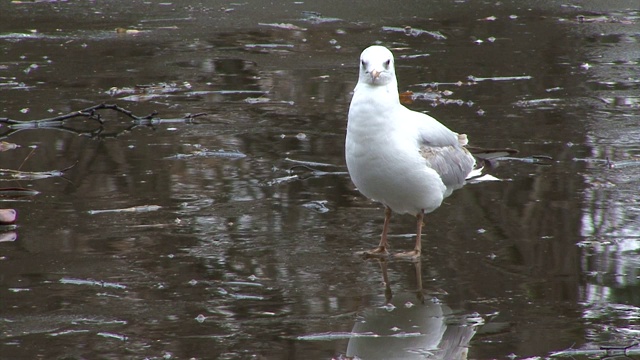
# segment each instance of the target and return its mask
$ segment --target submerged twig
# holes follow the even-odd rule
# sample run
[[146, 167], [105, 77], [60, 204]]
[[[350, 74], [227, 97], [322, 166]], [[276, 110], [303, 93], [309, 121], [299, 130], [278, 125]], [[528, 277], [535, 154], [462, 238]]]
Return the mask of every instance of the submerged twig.
[[0, 169], [0, 176], [0, 180], [4, 180], [1, 177], [6, 176], [11, 180], [36, 180], [49, 178], [54, 177], [62, 177], [66, 171], [74, 167], [77, 163], [77, 162], [69, 166], [60, 170], [56, 170], [35, 172], [17, 170], [7, 169]]
[[567, 357], [580, 356], [599, 357], [603, 359], [625, 356], [625, 357], [632, 356], [636, 356], [640, 355], [640, 347], [636, 349], [640, 343], [634, 343], [627, 346], [602, 346], [597, 349], [568, 349], [557, 352], [551, 353], [549, 357]]
[[18, 170], [22, 169], [22, 167], [26, 162], [35, 152], [35, 148], [32, 148], [32, 149], [28, 155], [27, 155], [18, 168]]
[[287, 176], [272, 179], [266, 182], [265, 185], [270, 186], [278, 185], [299, 180], [303, 180], [314, 177], [320, 177], [330, 175], [346, 175], [349, 173], [345, 171], [324, 171], [313, 168], [311, 165], [320, 166], [335, 166], [335, 165], [323, 163], [294, 160], [287, 158], [284, 160], [295, 163], [297, 164], [286, 170]]
[[303, 171], [298, 175], [300, 179], [304, 179], [310, 177], [316, 177], [328, 175], [347, 175], [349, 172], [341, 171], [331, 171], [333, 172], [318, 170], [313, 168], [313, 167], [302, 164], [299, 165], [295, 165], [289, 168], [288, 172], [293, 174], [295, 170], [302, 169]]
[[[106, 137], [106, 135], [102, 134], [105, 121], [98, 110], [111, 110], [125, 115], [134, 121], [132, 125], [122, 131], [121, 133], [129, 131], [138, 126], [151, 126], [166, 123], [174, 123], [191, 121], [196, 118], [205, 115], [205, 113], [188, 114], [182, 118], [176, 119], [164, 119], [156, 118], [158, 112], [154, 111], [147, 115], [143, 116], [135, 115], [132, 111], [114, 104], [105, 104], [103, 103], [80, 110], [49, 118], [22, 121], [8, 118], [0, 118], [0, 123], [8, 124], [8, 130], [0, 134], [0, 138], [5, 138], [19, 131], [30, 129], [54, 129], [92, 137], [99, 136]], [[95, 121], [99, 124], [99, 128], [87, 131], [65, 126], [65, 121], [75, 118], [82, 118]], [[118, 136], [119, 133], [111, 136]]]
[[309, 167], [315, 166], [324, 167], [334, 167], [337, 166], [332, 164], [326, 163], [315, 162], [309, 161], [297, 160], [288, 158], [286, 158], [283, 160], [297, 164], [300, 164]]
[[137, 213], [157, 211], [163, 207], [156, 205], [143, 205], [141, 206], [137, 206], [126, 208], [113, 209], [95, 210], [89, 210], [88, 213], [92, 215], [96, 214], [109, 213]]
[[17, 197], [34, 196], [40, 194], [38, 193], [41, 193], [36, 190], [24, 188], [14, 187], [12, 188], [0, 188], [0, 198], [7, 197]]
[[246, 157], [246, 154], [236, 151], [232, 152], [221, 150], [213, 151], [198, 145], [195, 150], [190, 153], [186, 154], [178, 154], [167, 157], [166, 159], [183, 159], [197, 157], [212, 157], [233, 158], [237, 159]]

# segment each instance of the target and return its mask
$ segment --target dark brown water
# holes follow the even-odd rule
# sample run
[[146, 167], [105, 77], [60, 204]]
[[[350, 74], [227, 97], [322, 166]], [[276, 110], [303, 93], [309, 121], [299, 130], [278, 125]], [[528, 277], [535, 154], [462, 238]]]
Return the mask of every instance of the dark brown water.
[[[326, 359], [358, 356], [363, 359], [540, 359], [570, 347], [581, 350], [635, 344], [640, 334], [640, 76], [639, 8], [636, 1], [548, 2], [473, 2], [441, 0], [427, 6], [422, 2], [245, 2], [5, 2], [0, 5], [0, 117], [21, 120], [49, 118], [101, 103], [115, 103], [143, 117], [156, 110], [160, 119], [182, 119], [186, 114], [207, 113], [193, 120], [137, 126], [125, 115], [103, 110], [104, 126], [93, 120], [71, 119], [63, 127], [17, 130], [0, 124], [0, 139], [21, 147], [0, 153], [1, 189], [22, 187], [40, 192], [23, 198], [0, 190], [0, 207], [18, 210], [17, 229], [3, 228], [0, 246], [0, 359]], [[429, 113], [456, 131], [465, 132], [476, 146], [519, 148], [518, 159], [501, 161], [493, 174], [505, 181], [473, 184], [455, 192], [440, 209], [426, 217], [424, 255], [419, 263], [365, 261], [353, 254], [378, 244], [383, 208], [358, 194], [345, 171], [343, 152], [346, 117], [361, 49], [377, 42], [394, 49], [401, 92], [412, 91], [415, 98], [410, 108]], [[412, 247], [413, 217], [396, 215], [392, 224], [394, 251]], [[5, 170], [50, 171], [72, 167], [61, 177], [17, 179]], [[297, 161], [318, 162], [317, 173], [295, 167]], [[136, 30], [117, 34], [116, 28]]]

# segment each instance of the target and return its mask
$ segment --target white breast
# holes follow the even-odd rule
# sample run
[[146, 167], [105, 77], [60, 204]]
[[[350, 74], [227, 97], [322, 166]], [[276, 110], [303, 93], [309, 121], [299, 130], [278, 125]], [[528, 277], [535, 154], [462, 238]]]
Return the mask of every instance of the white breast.
[[403, 116], [398, 113], [399, 107], [374, 107], [370, 102], [365, 106], [359, 106], [360, 100], [355, 95], [350, 108], [346, 142], [346, 158], [347, 166], [353, 182], [364, 195], [388, 206], [395, 212], [415, 215], [423, 209], [427, 213], [439, 207], [447, 190], [440, 177], [434, 170], [427, 167], [424, 159], [419, 152], [417, 133], [408, 118], [406, 125], [396, 119]]

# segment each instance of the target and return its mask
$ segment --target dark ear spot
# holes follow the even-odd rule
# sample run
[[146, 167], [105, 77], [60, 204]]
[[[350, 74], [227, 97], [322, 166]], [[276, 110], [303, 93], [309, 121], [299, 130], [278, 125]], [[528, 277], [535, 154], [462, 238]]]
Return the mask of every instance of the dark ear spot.
[[385, 68], [387, 68], [388, 69], [390, 65], [391, 60], [389, 59], [385, 61], [384, 64]]
[[364, 68], [366, 68], [366, 64], [365, 60], [361, 60], [361, 66]]

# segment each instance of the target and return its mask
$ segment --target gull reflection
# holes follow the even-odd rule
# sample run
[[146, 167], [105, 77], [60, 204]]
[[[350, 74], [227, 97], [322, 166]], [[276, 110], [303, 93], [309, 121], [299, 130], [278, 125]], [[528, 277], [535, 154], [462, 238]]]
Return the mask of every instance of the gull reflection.
[[386, 260], [380, 262], [385, 287], [385, 305], [368, 308], [363, 311], [354, 325], [347, 349], [346, 358], [369, 360], [382, 359], [435, 359], [448, 360], [467, 359], [469, 342], [476, 333], [478, 326], [482, 324], [482, 318], [478, 315], [463, 316], [455, 315], [449, 307], [434, 297], [424, 294], [422, 287], [421, 270], [421, 262], [415, 262], [417, 289], [413, 291], [406, 291], [393, 294], [388, 280]]

